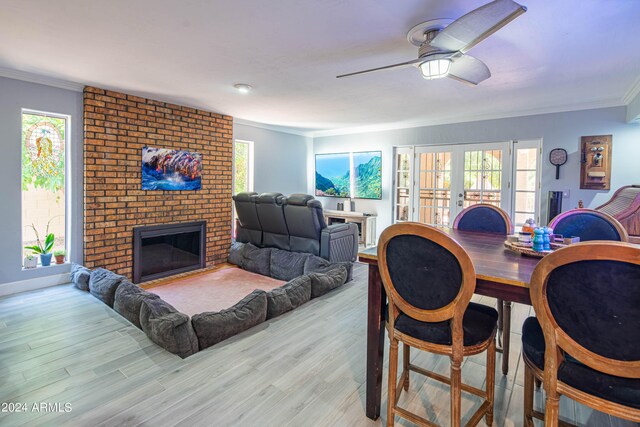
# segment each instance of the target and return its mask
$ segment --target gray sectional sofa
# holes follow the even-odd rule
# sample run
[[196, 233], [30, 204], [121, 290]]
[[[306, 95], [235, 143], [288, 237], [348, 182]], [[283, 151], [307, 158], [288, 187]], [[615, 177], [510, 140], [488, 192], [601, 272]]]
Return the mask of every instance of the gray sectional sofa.
[[314, 255], [287, 251], [274, 248], [258, 248], [251, 243], [233, 243], [228, 261], [250, 272], [288, 281], [283, 285], [268, 292], [256, 289], [232, 307], [216, 312], [204, 312], [191, 317], [179, 311], [155, 294], [147, 291], [132, 283], [126, 278], [99, 267], [92, 271], [80, 265], [72, 265], [71, 281], [81, 290], [87, 291], [113, 309], [137, 327], [145, 332], [152, 341], [167, 350], [184, 358], [270, 319], [281, 315], [345, 283], [352, 263], [333, 263]]

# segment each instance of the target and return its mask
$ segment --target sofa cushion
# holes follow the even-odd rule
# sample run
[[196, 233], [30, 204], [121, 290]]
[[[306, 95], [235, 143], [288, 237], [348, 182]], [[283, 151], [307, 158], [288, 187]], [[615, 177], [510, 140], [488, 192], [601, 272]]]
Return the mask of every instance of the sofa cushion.
[[304, 274], [315, 273], [325, 273], [333, 268], [337, 265], [342, 265], [346, 268], [349, 273], [352, 267], [352, 262], [331, 262], [323, 258], [316, 256], [311, 255], [307, 258], [304, 265]]
[[267, 313], [267, 301], [266, 292], [262, 290], [255, 290], [232, 307], [218, 312], [206, 312], [194, 315], [192, 318], [192, 323], [200, 345], [200, 349], [204, 349], [246, 330], [265, 321]]
[[294, 309], [310, 300], [311, 296], [311, 278], [307, 275], [303, 275], [292, 280], [280, 287], [267, 292], [267, 319], [271, 319]]
[[79, 264], [73, 263], [71, 268], [70, 277], [71, 282], [74, 283], [77, 288], [85, 291], [89, 291], [89, 280], [91, 272], [89, 269]]
[[288, 281], [304, 274], [304, 269], [305, 261], [312, 255], [304, 253], [293, 252], [277, 249], [273, 249], [271, 252], [271, 277], [280, 280], [284, 280]]
[[127, 280], [124, 276], [118, 275], [108, 270], [101, 268], [97, 268], [91, 272], [89, 282], [89, 290], [91, 294], [102, 301], [109, 306], [113, 308], [114, 301], [117, 288], [123, 280]]
[[140, 314], [140, 322], [142, 329], [152, 341], [167, 350], [183, 358], [190, 356], [198, 351], [198, 340], [195, 334], [188, 316], [178, 311], [172, 306], [160, 298], [144, 298], [141, 303]]
[[270, 276], [270, 259], [272, 248], [259, 248], [249, 243], [245, 244], [242, 252], [243, 262], [241, 268], [248, 271], [266, 276]]
[[311, 280], [311, 298], [315, 298], [325, 294], [325, 293], [342, 285], [346, 282], [347, 276], [347, 269], [342, 265], [337, 265], [323, 273], [311, 273], [308, 275]]
[[123, 280], [115, 292], [114, 307], [113, 305], [114, 310], [124, 317], [141, 330], [142, 328], [140, 322], [140, 313], [142, 302], [146, 299], [156, 299], [160, 297], [155, 294], [148, 292], [140, 287], [126, 280]]
[[244, 261], [244, 257], [243, 253], [245, 244], [238, 242], [234, 242], [231, 246], [228, 258], [228, 262], [237, 266], [241, 267]]

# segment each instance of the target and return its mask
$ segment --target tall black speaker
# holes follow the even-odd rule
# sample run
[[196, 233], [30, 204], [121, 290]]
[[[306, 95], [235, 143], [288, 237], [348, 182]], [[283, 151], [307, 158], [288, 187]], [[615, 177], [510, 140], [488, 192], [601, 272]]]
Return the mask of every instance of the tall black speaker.
[[547, 211], [548, 213], [548, 217], [547, 224], [554, 218], [562, 212], [562, 205], [563, 191], [549, 191], [548, 198], [548, 207]]

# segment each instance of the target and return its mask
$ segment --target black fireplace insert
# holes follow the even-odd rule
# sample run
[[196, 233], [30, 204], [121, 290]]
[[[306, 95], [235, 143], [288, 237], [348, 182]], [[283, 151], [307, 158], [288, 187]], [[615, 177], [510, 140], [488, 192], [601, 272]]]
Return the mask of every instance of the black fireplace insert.
[[184, 223], [134, 227], [133, 250], [133, 283], [139, 283], [206, 267], [206, 221]]

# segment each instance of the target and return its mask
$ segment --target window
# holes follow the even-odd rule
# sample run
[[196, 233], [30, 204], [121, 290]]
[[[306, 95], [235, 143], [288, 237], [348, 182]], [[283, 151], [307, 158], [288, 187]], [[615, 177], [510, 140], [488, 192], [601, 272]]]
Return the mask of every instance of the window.
[[[58, 254], [62, 251], [67, 252], [68, 244], [66, 213], [66, 203], [68, 198], [65, 190], [65, 178], [66, 174], [69, 120], [68, 116], [23, 110], [22, 117], [22, 221], [23, 228], [22, 246], [44, 246], [47, 233], [54, 234], [54, 243], [51, 251]], [[30, 255], [35, 252], [29, 249], [24, 249], [24, 255]]]
[[513, 198], [514, 202], [513, 216], [512, 217], [516, 230], [520, 228], [528, 218], [533, 218], [537, 224], [541, 225], [539, 215], [539, 172], [540, 164], [539, 160], [540, 146], [539, 141], [519, 141], [514, 144], [514, 187], [513, 185], [514, 194]]
[[[249, 141], [235, 140], [233, 150], [233, 194], [237, 194], [241, 192], [248, 192], [253, 191], [253, 142]], [[235, 209], [235, 205], [233, 205], [232, 232], [234, 239], [236, 235], [236, 223], [237, 217]]]
[[234, 169], [233, 190], [233, 194], [244, 192], [253, 191], [253, 142], [237, 140], [234, 143], [234, 150], [233, 163]]

